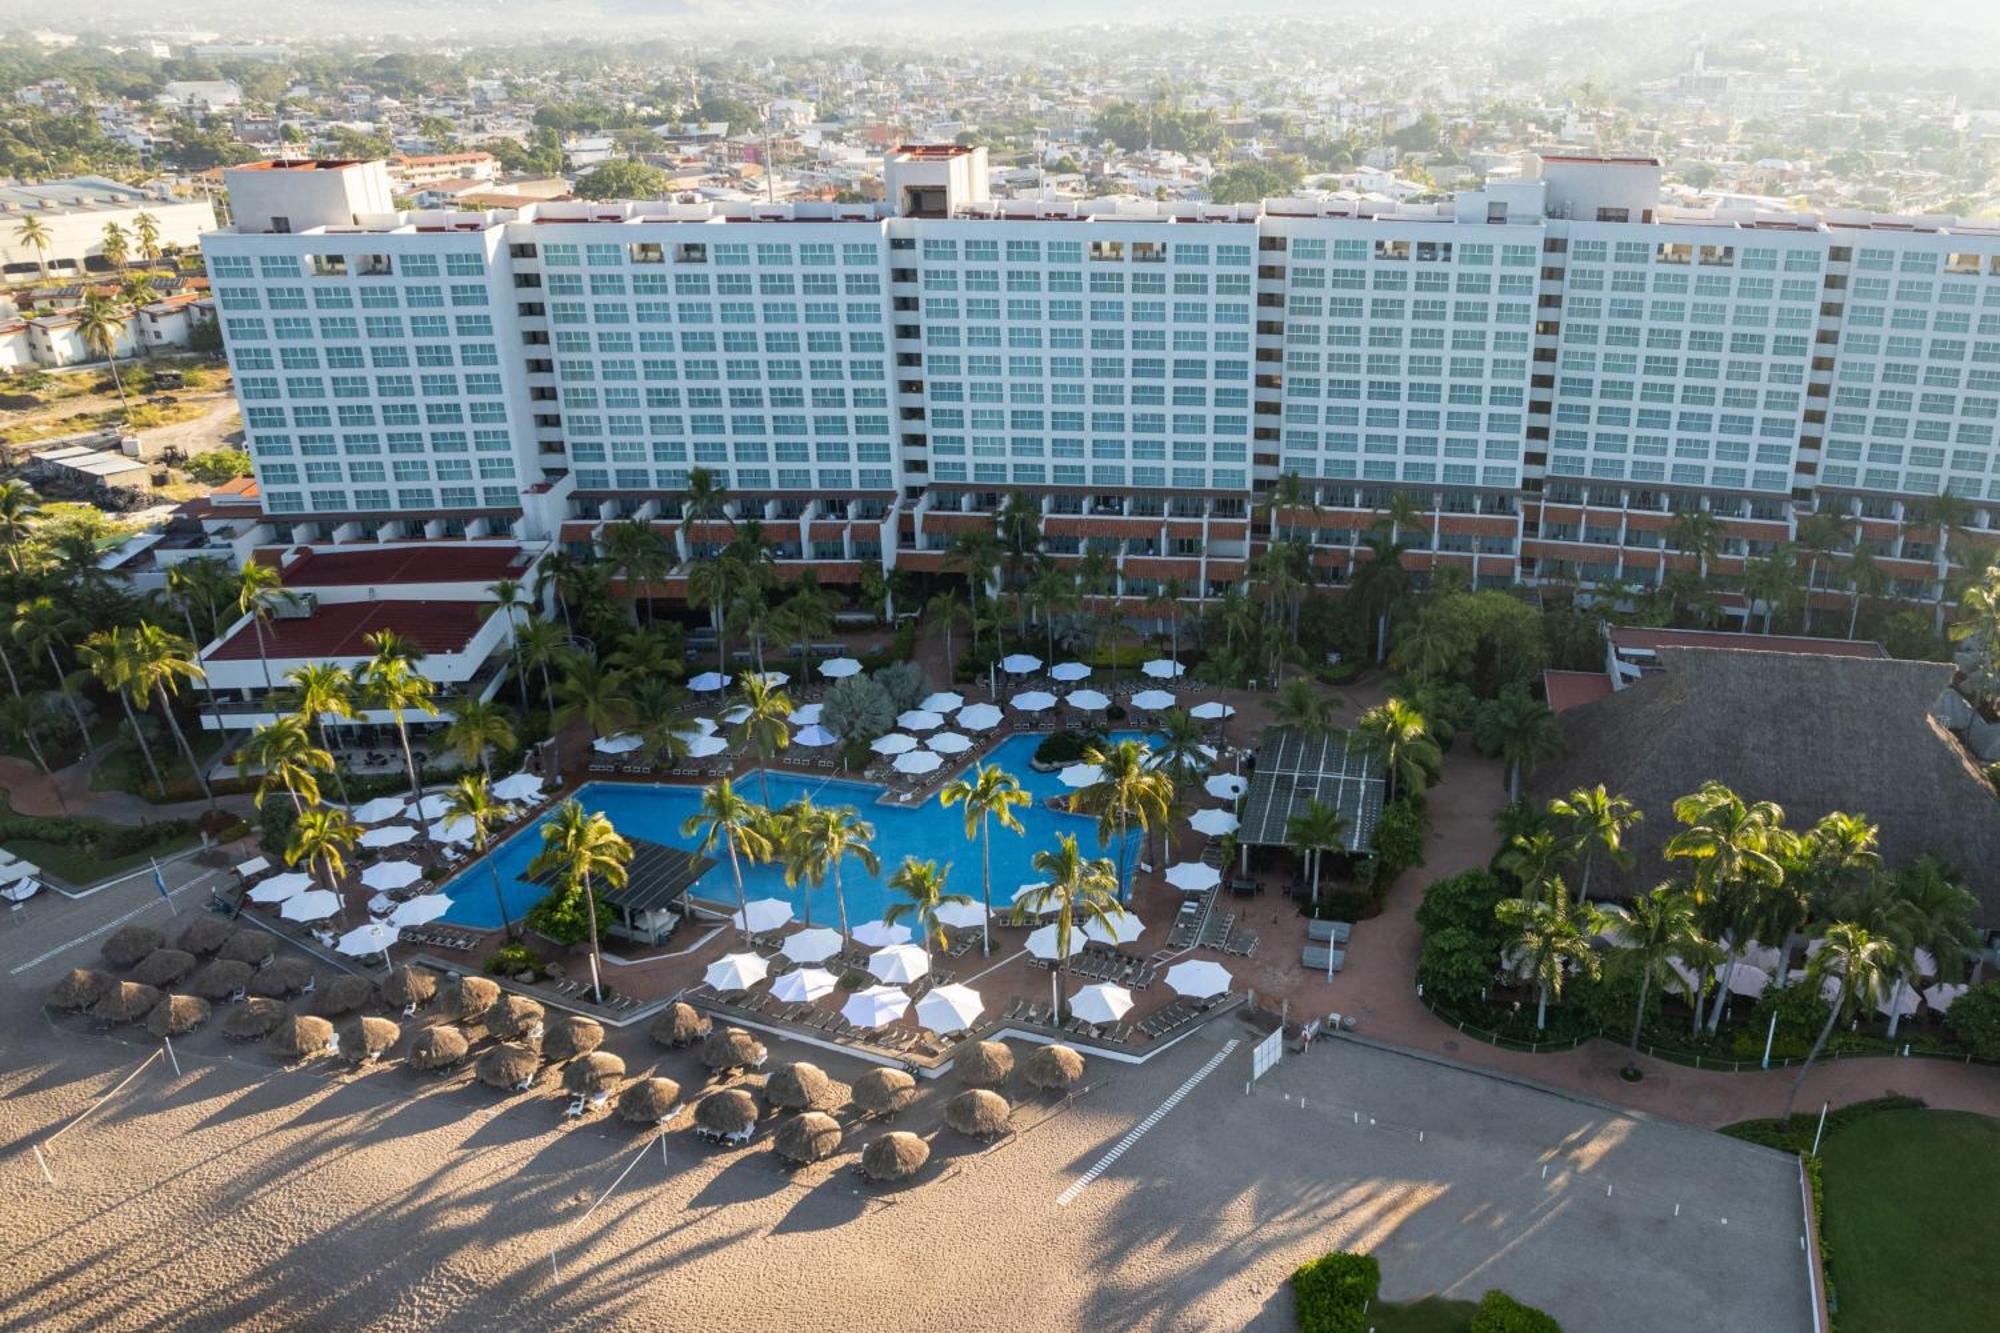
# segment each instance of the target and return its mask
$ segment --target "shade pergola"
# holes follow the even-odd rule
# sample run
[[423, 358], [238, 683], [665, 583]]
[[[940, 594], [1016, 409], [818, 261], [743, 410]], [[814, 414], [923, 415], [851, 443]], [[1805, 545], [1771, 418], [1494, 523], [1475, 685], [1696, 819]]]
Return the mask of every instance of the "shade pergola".
[[1240, 846], [1289, 846], [1289, 822], [1316, 800], [1346, 817], [1344, 844], [1351, 853], [1369, 852], [1385, 796], [1385, 772], [1381, 763], [1342, 731], [1313, 737], [1288, 728], [1269, 731], [1258, 750], [1248, 792], [1242, 804], [1238, 837]]
[[[628, 930], [646, 913], [678, 906], [694, 884], [717, 863], [710, 858], [629, 835], [625, 836], [634, 853], [626, 868], [628, 882], [623, 890], [603, 896], [619, 914]], [[532, 878], [531, 882], [546, 888], [555, 888], [561, 873], [552, 869]]]

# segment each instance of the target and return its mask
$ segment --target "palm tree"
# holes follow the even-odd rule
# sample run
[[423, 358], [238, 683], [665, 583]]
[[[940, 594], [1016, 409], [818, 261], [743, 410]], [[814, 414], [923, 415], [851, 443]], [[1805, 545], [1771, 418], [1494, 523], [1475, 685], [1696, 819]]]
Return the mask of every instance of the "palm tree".
[[1723, 536], [1722, 524], [1710, 510], [1697, 508], [1678, 512], [1663, 531], [1664, 540], [1679, 553], [1695, 556], [1697, 580], [1706, 583], [1710, 564], [1721, 551]]
[[271, 675], [265, 635], [266, 626], [280, 607], [297, 605], [297, 595], [282, 587], [279, 571], [275, 567], [250, 560], [241, 566], [237, 576], [236, 607], [238, 614], [250, 617], [253, 627], [267, 693], [274, 688]]
[[261, 770], [254, 802], [260, 809], [273, 786], [281, 787], [288, 794], [296, 813], [302, 813], [307, 805], [317, 806], [322, 798], [317, 775], [333, 771], [334, 763], [331, 754], [316, 744], [303, 718], [289, 715], [257, 728], [238, 750], [237, 761], [240, 775], [247, 776], [252, 768]]
[[579, 655], [570, 661], [556, 688], [557, 706], [553, 715], [552, 733], [579, 718], [596, 738], [614, 734], [622, 728], [629, 714], [629, 705], [621, 673], [606, 669], [594, 657]]
[[640, 619], [636, 609], [641, 602], [645, 607], [644, 621], [651, 623], [651, 584], [654, 579], [664, 576], [673, 566], [667, 544], [648, 520], [635, 517], [612, 525], [604, 532], [603, 543], [608, 559], [623, 570], [627, 581], [636, 585], [634, 594], [635, 620]]
[[969, 596], [974, 616], [975, 651], [980, 605], [991, 589], [996, 570], [1001, 560], [1002, 550], [998, 537], [989, 530], [973, 530], [959, 533], [950, 543], [943, 564], [949, 569], [955, 569], [967, 575]]
[[593, 880], [601, 880], [608, 889], [621, 890], [627, 882], [627, 866], [633, 855], [632, 845], [617, 833], [608, 816], [600, 812], [588, 812], [573, 798], [563, 802], [541, 826], [543, 848], [526, 869], [530, 878], [554, 871], [564, 884], [580, 894], [585, 904], [589, 932], [592, 999], [601, 1003], [604, 995], [600, 978], [599, 943]]
[[1747, 630], [1751, 612], [1760, 602], [1763, 607], [1764, 632], [1767, 636], [1773, 632], [1773, 621], [1780, 608], [1786, 606], [1797, 593], [1798, 549], [1790, 542], [1781, 542], [1765, 555], [1746, 563], [1742, 578], [1742, 589], [1746, 599], [1745, 626]]
[[948, 904], [966, 904], [972, 901], [967, 895], [947, 891], [948, 866], [941, 869], [935, 861], [907, 857], [887, 881], [887, 887], [903, 896], [903, 901], [892, 903], [884, 912], [884, 923], [893, 924], [907, 916], [913, 920], [928, 963], [932, 957], [933, 944], [941, 948], [949, 942], [937, 918], [938, 909]]
[[[160, 797], [165, 799], [166, 789], [163, 777], [133, 707], [133, 684], [136, 662], [129, 633], [121, 628], [95, 632], [84, 641], [79, 654], [86, 667], [109, 694], [118, 699], [126, 716], [128, 729], [137, 744]], [[139, 700], [144, 703], [144, 694], [141, 690]]]
[[729, 494], [726, 487], [712, 470], [704, 467], [695, 467], [690, 470], [683, 496], [683, 532], [686, 533], [694, 522], [720, 518], [728, 519]]
[[1819, 993], [1828, 977], [1836, 980], [1837, 988], [1826, 1019], [1788, 1094], [1780, 1121], [1789, 1123], [1799, 1091], [1835, 1027], [1857, 1000], [1870, 1004], [1880, 1002], [1889, 980], [1903, 962], [1900, 951], [1891, 940], [1871, 934], [1866, 928], [1842, 921], [1827, 926], [1821, 936], [1822, 946], [1807, 962], [1805, 983]]
[[963, 601], [954, 588], [944, 588], [932, 596], [924, 606], [922, 619], [938, 624], [943, 631], [947, 670], [956, 670], [958, 659], [953, 650], [953, 632], [955, 624], [964, 618], [966, 613]]
[[1348, 598], [1354, 603], [1357, 612], [1376, 626], [1374, 657], [1378, 663], [1386, 659], [1389, 637], [1388, 629], [1391, 613], [1409, 594], [1411, 579], [1402, 562], [1407, 548], [1395, 539], [1393, 526], [1383, 525], [1381, 530], [1369, 537], [1361, 547], [1369, 553], [1369, 559], [1354, 561], [1349, 579]]
[[1311, 881], [1312, 906], [1317, 907], [1320, 881], [1321, 857], [1325, 850], [1344, 850], [1348, 824], [1346, 817], [1337, 809], [1326, 805], [1314, 797], [1303, 811], [1291, 816], [1286, 827], [1286, 838], [1289, 846], [1307, 865]]
[[2000, 663], [2000, 568], [1988, 569], [1984, 580], [1964, 590], [1959, 602], [1960, 618], [1949, 627], [1948, 634], [1953, 643], [1971, 641], [1981, 645], [1981, 654], [1986, 671], [1990, 675]]
[[560, 669], [570, 649], [568, 632], [553, 621], [536, 618], [529, 620], [518, 628], [517, 641], [524, 670], [538, 673], [541, 678], [543, 707], [553, 710], [556, 705], [552, 669]]
[[123, 386], [117, 365], [118, 343], [128, 325], [128, 314], [115, 302], [96, 293], [90, 293], [76, 313], [77, 329], [86, 346], [105, 357], [123, 406], [129, 411], [129, 399]]
[[991, 849], [990, 826], [992, 821], [1018, 834], [1024, 834], [1024, 827], [1014, 812], [1015, 808], [1031, 804], [1033, 798], [1012, 774], [996, 765], [983, 764], [944, 786], [939, 793], [940, 806], [947, 809], [962, 803], [964, 807], [964, 831], [968, 841], [978, 838], [981, 843], [983, 900], [988, 920], [982, 926], [982, 956], [990, 954], [990, 920], [992, 912]]
[[703, 789], [699, 809], [684, 820], [681, 830], [682, 836], [699, 839], [696, 850], [705, 854], [713, 852], [718, 842], [726, 846], [733, 873], [738, 903], [739, 935], [747, 945], [747, 934], [743, 925], [747, 908], [741, 863], [743, 856], [755, 861], [767, 860], [774, 850], [765, 828], [767, 812], [755, 803], [737, 793], [728, 779], [724, 778]]
[[1121, 904], [1128, 900], [1129, 834], [1135, 824], [1141, 835], [1168, 819], [1173, 799], [1173, 782], [1152, 763], [1153, 752], [1139, 740], [1125, 739], [1104, 748], [1095, 745], [1087, 746], [1080, 760], [1102, 770], [1098, 781], [1074, 793], [1070, 799], [1070, 811], [1097, 817], [1100, 846], [1108, 845], [1114, 835], [1119, 839], [1117, 893]]
[[764, 803], [769, 806], [768, 767], [777, 753], [787, 748], [790, 742], [789, 715], [795, 709], [792, 701], [782, 688], [770, 683], [769, 678], [759, 673], [745, 673], [738, 683], [738, 704], [745, 714], [736, 726], [734, 739], [737, 744], [748, 742], [760, 759], [759, 778]]
[[[1913, 964], [1918, 950], [1931, 955], [1940, 981], [1957, 981], [1963, 976], [1968, 955], [1977, 950], [1981, 936], [1971, 923], [1979, 907], [1978, 900], [1964, 888], [1952, 871], [1932, 856], [1921, 857], [1893, 877], [1896, 925], [1894, 936]], [[1901, 1017], [1900, 1008], [1892, 1004], [1887, 1036], [1895, 1038]], [[1907, 982], [1907, 973], [1899, 972], [1896, 978], [1897, 999]]]
[[1386, 767], [1392, 796], [1408, 791], [1421, 791], [1440, 775], [1443, 755], [1422, 713], [1414, 705], [1393, 696], [1357, 719], [1356, 737]]
[[160, 258], [160, 228], [157, 220], [150, 212], [140, 211], [133, 219], [133, 231], [142, 257], [150, 264]]
[[1889, 586], [1889, 578], [1877, 560], [1877, 549], [1872, 541], [1862, 540], [1855, 543], [1849, 552], [1846, 564], [1847, 580], [1851, 602], [1847, 638], [1853, 638], [1857, 629], [1859, 612], [1864, 602], [1880, 598]]
[[514, 579], [501, 579], [485, 589], [493, 600], [481, 608], [482, 619], [497, 614], [506, 616], [508, 649], [520, 691], [523, 710], [529, 707], [527, 676], [519, 636], [521, 619], [533, 616], [533, 606], [523, 585]]
[[1618, 950], [1611, 966], [1635, 973], [1641, 981], [1624, 1073], [1627, 1080], [1638, 1078], [1637, 1057], [1648, 993], [1655, 984], [1664, 988], [1675, 977], [1671, 961], [1689, 953], [1701, 943], [1692, 899], [1670, 881], [1634, 898], [1629, 904], [1610, 904], [1601, 910]]
[[[367, 636], [366, 642], [374, 653], [361, 670], [361, 690], [368, 705], [389, 712], [398, 733], [413, 801], [422, 802], [420, 773], [409, 738], [407, 713], [421, 712], [434, 717], [434, 684], [415, 669], [411, 648], [391, 630], [382, 630]], [[428, 826], [419, 821], [427, 845], [430, 840]]]
[[[160, 294], [151, 274], [145, 273], [125, 274], [119, 284], [119, 300], [134, 312], [160, 299]], [[142, 352], [150, 351], [142, 345]]]
[[70, 709], [82, 745], [87, 751], [89, 731], [76, 698], [65, 684], [68, 676], [58, 655], [57, 648], [72, 652], [67, 636], [83, 626], [78, 617], [50, 596], [40, 596], [16, 605], [12, 635], [28, 654], [46, 656], [59, 692]]
[[643, 752], [655, 764], [685, 758], [690, 752], [690, 743], [697, 731], [693, 722], [675, 712], [681, 703], [683, 692], [669, 680], [656, 675], [641, 675], [629, 693], [629, 718], [632, 729], [641, 738]]
[[1501, 757], [1508, 766], [1510, 800], [1519, 800], [1522, 776], [1542, 761], [1561, 754], [1566, 745], [1564, 734], [1552, 711], [1544, 704], [1532, 698], [1522, 686], [1510, 686], [1496, 698], [1481, 705], [1474, 717], [1474, 742], [1483, 752]]
[[505, 824], [510, 814], [508, 807], [493, 796], [489, 776], [467, 773], [461, 775], [445, 795], [444, 816], [447, 823], [464, 820], [469, 828], [475, 853], [486, 858], [506, 937], [511, 941], [516, 937], [507, 906], [496, 858], [488, 856], [494, 832]]
[[1788, 849], [1792, 854], [1783, 867], [1786, 880], [1797, 882], [1800, 895], [1815, 914], [1852, 886], [1858, 876], [1872, 873], [1879, 865], [1879, 827], [1865, 816], [1833, 810], [1821, 818]]
[[800, 678], [805, 680], [809, 667], [809, 652], [812, 641], [831, 633], [836, 624], [834, 605], [829, 595], [820, 587], [813, 571], [808, 569], [801, 573], [790, 598], [779, 610], [785, 634], [795, 638], [800, 652]]
[[1310, 679], [1297, 677], [1282, 685], [1272, 704], [1272, 717], [1274, 725], [1295, 729], [1308, 738], [1324, 738], [1335, 730], [1340, 698], [1321, 693]]
[[1584, 860], [1580, 897], [1587, 902], [1595, 853], [1601, 848], [1616, 865], [1628, 868], [1632, 860], [1622, 843], [1624, 833], [1643, 819], [1643, 812], [1625, 796], [1611, 794], [1601, 783], [1591, 788], [1578, 788], [1549, 802], [1548, 813], [1562, 822], [1574, 847], [1582, 852]]
[[[53, 776], [53, 770], [40, 744], [42, 735], [56, 716], [56, 710], [45, 694], [23, 695], [17, 693], [0, 701], [0, 735], [20, 740], [45, 775]], [[60, 790], [56, 789], [60, 801]]]
[[1495, 908], [1496, 921], [1512, 930], [1518, 957], [1527, 979], [1534, 980], [1538, 991], [1537, 1031], [1545, 1029], [1547, 1008], [1551, 999], [1560, 999], [1567, 974], [1573, 970], [1594, 978], [1598, 969], [1598, 956], [1591, 947], [1589, 936], [1598, 926], [1595, 909], [1570, 903], [1559, 877], [1551, 877], [1549, 891], [1541, 895], [1501, 901]]
[[725, 553], [721, 557], [694, 562], [687, 577], [686, 597], [690, 607], [707, 608], [717, 633], [718, 668], [727, 671], [727, 639], [728, 609], [736, 599], [747, 577], [743, 567]]
[[444, 729], [442, 739], [447, 751], [455, 754], [464, 769], [477, 764], [483, 773], [490, 775], [490, 758], [492, 751], [509, 751], [516, 743], [516, 734], [506, 710], [499, 705], [469, 696], [453, 706], [454, 719]]
[[294, 823], [284, 854], [287, 865], [297, 866], [303, 861], [310, 872], [323, 873], [324, 888], [337, 894], [346, 869], [346, 857], [358, 842], [359, 827], [345, 810], [322, 808], [301, 811]]
[[1011, 912], [1014, 924], [1025, 924], [1029, 917], [1045, 915], [1053, 908], [1056, 914], [1056, 960], [1052, 972], [1052, 1005], [1059, 1011], [1063, 1008], [1064, 979], [1068, 970], [1072, 932], [1098, 922], [1110, 927], [1126, 913], [1119, 899], [1120, 876], [1109, 858], [1084, 858], [1074, 835], [1059, 834], [1056, 849], [1037, 851], [1032, 858], [1033, 870], [1043, 878], [1039, 888], [1017, 899]]
[[115, 269], [123, 269], [130, 259], [130, 239], [124, 228], [115, 221], [105, 223], [102, 235], [102, 250], [105, 260]]
[[36, 254], [40, 280], [45, 284], [48, 280], [47, 253], [52, 244], [52, 238], [46, 224], [39, 217], [29, 216], [24, 219], [16, 230], [16, 238], [19, 243], [33, 250]]
[[130, 683], [136, 699], [151, 696], [157, 703], [211, 810], [216, 809], [214, 793], [171, 705], [182, 680], [196, 681], [205, 678], [205, 671], [195, 660], [193, 646], [188, 640], [149, 622], [142, 622], [130, 632], [131, 670]]
[[1829, 558], [1843, 546], [1845, 541], [1844, 526], [1839, 516], [1831, 512], [1817, 511], [1801, 520], [1797, 527], [1797, 543], [1808, 556], [1803, 621], [1803, 631], [1810, 635], [1812, 628], [1812, 596], [1819, 585], [1822, 560]]
[[1917, 526], [1936, 529], [1935, 565], [1937, 573], [1934, 607], [1934, 627], [1940, 632], [1944, 627], [1944, 605], [1950, 580], [1949, 542], [1954, 532], [1968, 522], [1972, 515], [1972, 505], [1967, 499], [1941, 487], [1938, 493], [1916, 507]]
[[4, 542], [10, 567], [17, 575], [22, 569], [19, 552], [43, 517], [37, 493], [24, 482], [15, 478], [0, 482], [0, 542]]
[[819, 879], [830, 869], [834, 881], [837, 911], [843, 940], [851, 947], [851, 934], [844, 894], [843, 863], [850, 856], [857, 860], [870, 875], [879, 874], [880, 863], [871, 843], [877, 831], [852, 806], [813, 807], [807, 818], [800, 820], [795, 835], [806, 850], [807, 861], [819, 868]]
[[[349, 669], [332, 663], [303, 664], [288, 671], [285, 676], [293, 688], [293, 705], [300, 717], [310, 719], [319, 736], [321, 748], [332, 754], [326, 721], [329, 717], [350, 721], [355, 718], [354, 693], [355, 683]], [[340, 765], [335, 762], [332, 772], [343, 804], [350, 804]]]
[[1728, 887], [1749, 882], [1772, 885], [1783, 880], [1784, 868], [1772, 849], [1774, 840], [1782, 832], [1783, 810], [1771, 801], [1746, 802], [1726, 785], [1711, 779], [1696, 792], [1675, 800], [1672, 813], [1685, 827], [1668, 839], [1662, 853], [1668, 860], [1685, 859], [1694, 862], [1693, 900], [1698, 907], [1709, 907]]

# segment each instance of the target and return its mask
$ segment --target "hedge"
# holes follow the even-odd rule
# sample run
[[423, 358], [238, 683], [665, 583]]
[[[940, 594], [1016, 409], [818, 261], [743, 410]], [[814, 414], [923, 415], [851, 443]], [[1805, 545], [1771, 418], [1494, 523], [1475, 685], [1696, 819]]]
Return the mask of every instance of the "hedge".
[[1496, 1289], [1488, 1291], [1481, 1300], [1468, 1326], [1468, 1333], [1562, 1333], [1559, 1323], [1543, 1311], [1526, 1305]]
[[1291, 1278], [1300, 1333], [1365, 1333], [1366, 1307], [1374, 1300], [1380, 1284], [1380, 1266], [1374, 1257], [1333, 1251], [1298, 1268]]

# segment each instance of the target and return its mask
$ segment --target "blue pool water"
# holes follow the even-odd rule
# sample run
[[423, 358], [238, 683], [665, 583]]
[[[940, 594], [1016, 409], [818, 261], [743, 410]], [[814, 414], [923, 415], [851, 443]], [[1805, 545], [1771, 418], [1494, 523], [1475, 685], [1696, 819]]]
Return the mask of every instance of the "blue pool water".
[[[873, 877], [851, 857], [842, 869], [849, 919], [855, 924], [880, 916], [892, 896], [882, 882], [909, 856], [949, 866], [948, 888], [978, 900], [981, 892], [980, 843], [965, 839], [962, 808], [942, 809], [934, 795], [921, 806], [876, 805], [882, 789], [874, 784], [774, 770], [768, 774], [770, 804], [776, 808], [804, 795], [820, 805], [852, 805], [876, 830], [873, 846], [883, 873]], [[1030, 861], [1035, 852], [1053, 847], [1058, 833], [1074, 833], [1086, 854], [1116, 856], [1115, 849], [1098, 849], [1094, 820], [1046, 809], [1044, 798], [1068, 792], [1055, 774], [1036, 773], [1028, 764], [1041, 736], [1012, 736], [983, 759], [1012, 772], [1035, 801], [1016, 810], [1024, 836], [994, 826], [992, 844], [993, 899], [996, 911], [1006, 911], [1018, 886], [1036, 878]], [[681, 835], [682, 822], [699, 808], [700, 789], [691, 787], [592, 782], [576, 793], [585, 808], [606, 813], [619, 832], [668, 846], [693, 849], [697, 840]], [[494, 853], [509, 914], [516, 920], [547, 891], [525, 879], [524, 870], [542, 848], [538, 819], [502, 843]], [[461, 872], [443, 887], [455, 901], [442, 920], [472, 928], [497, 929], [501, 924], [490, 871], [483, 861]], [[806, 917], [808, 885], [788, 889], [778, 865], [744, 865], [745, 891], [750, 900], [772, 896], [790, 900], [799, 919]], [[734, 882], [725, 851], [716, 849], [717, 864], [695, 886], [692, 896], [727, 905], [735, 902]], [[810, 917], [817, 924], [838, 925], [838, 913], [831, 875], [825, 887], [811, 892]], [[735, 783], [739, 792], [761, 802], [764, 798], [758, 774], [752, 773]]]

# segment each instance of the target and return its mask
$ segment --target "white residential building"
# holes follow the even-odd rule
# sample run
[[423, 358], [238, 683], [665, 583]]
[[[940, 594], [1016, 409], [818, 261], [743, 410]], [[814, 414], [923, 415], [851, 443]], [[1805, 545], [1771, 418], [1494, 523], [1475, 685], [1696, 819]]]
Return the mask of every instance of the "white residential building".
[[[157, 226], [161, 246], [192, 247], [217, 224], [213, 206], [208, 200], [185, 200], [124, 185], [106, 178], [87, 176], [29, 184], [0, 183], [0, 275], [13, 280], [37, 277], [45, 268], [51, 275], [78, 275], [88, 267], [101, 267], [106, 225], [116, 223], [126, 233], [133, 260], [140, 258], [136, 224], [140, 214], [150, 215]], [[27, 243], [22, 233], [29, 218], [37, 219], [49, 239], [41, 249]]]

